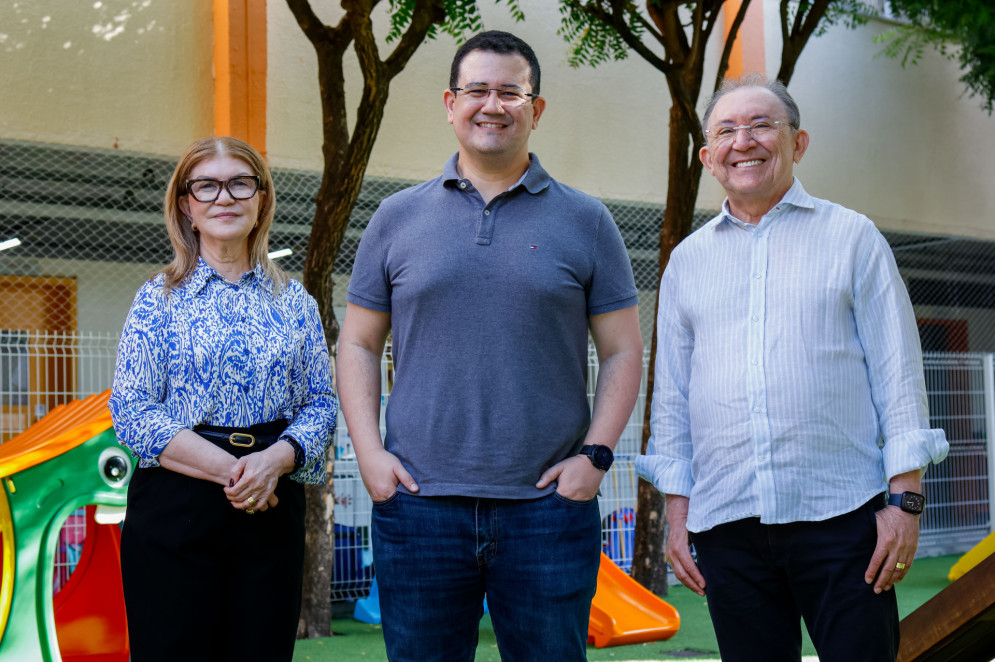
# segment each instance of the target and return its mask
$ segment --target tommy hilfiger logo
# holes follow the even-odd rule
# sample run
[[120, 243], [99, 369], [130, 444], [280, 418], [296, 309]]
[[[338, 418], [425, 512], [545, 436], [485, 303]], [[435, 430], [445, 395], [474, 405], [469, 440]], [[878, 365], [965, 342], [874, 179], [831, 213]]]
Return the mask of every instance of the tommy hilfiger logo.
[[538, 249], [538, 245], [529, 245], [529, 248], [533, 250], [534, 250]]

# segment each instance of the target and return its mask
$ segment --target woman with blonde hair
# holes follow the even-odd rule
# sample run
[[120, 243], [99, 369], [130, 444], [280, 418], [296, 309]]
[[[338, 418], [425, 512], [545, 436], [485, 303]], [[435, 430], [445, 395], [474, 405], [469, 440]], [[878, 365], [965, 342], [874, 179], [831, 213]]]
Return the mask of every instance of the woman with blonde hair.
[[164, 218], [175, 253], [173, 262], [140, 288], [127, 318], [120, 342], [110, 407], [117, 437], [140, 461], [129, 487], [127, 514], [122, 533], [122, 569], [133, 662], [195, 660], [291, 661], [300, 609], [304, 540], [304, 485], [325, 481], [324, 453], [334, 428], [337, 403], [332, 391], [328, 353], [315, 301], [268, 258], [268, 239], [276, 202], [271, 172], [257, 151], [239, 139], [203, 138], [189, 147], [176, 167], [166, 193]]

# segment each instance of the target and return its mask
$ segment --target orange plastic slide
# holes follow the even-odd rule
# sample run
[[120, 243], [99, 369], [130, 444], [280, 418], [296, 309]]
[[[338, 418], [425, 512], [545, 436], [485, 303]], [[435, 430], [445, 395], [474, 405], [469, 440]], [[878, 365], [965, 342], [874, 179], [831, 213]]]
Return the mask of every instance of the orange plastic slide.
[[588, 639], [598, 648], [609, 646], [624, 645], [669, 639], [677, 632], [680, 626], [680, 617], [676, 609], [650, 592], [630, 577], [603, 553], [601, 558], [597, 590], [592, 605]]

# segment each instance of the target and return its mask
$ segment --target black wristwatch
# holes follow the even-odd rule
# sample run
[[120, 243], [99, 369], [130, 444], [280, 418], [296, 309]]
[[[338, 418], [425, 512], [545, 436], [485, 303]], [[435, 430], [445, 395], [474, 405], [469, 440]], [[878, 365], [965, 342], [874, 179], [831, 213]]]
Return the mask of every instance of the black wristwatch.
[[612, 465], [614, 458], [612, 449], [604, 445], [594, 444], [596, 445], [584, 445], [580, 451], [580, 454], [588, 456], [594, 467], [602, 471], [607, 472]]
[[300, 443], [294, 438], [288, 435], [284, 435], [279, 439], [289, 443], [294, 450], [294, 460], [295, 470], [300, 469], [305, 464], [306, 460], [305, 453]]
[[888, 505], [900, 507], [904, 511], [916, 515], [920, 515], [923, 511], [925, 503], [925, 498], [922, 494], [908, 491], [898, 494], [889, 494], [888, 501]]

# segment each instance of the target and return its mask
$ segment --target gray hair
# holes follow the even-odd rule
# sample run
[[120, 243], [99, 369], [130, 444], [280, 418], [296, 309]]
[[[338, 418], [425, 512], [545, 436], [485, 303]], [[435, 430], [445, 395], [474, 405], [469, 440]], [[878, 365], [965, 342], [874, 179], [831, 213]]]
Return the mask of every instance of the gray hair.
[[734, 79], [728, 79], [723, 82], [709, 100], [702, 118], [702, 131], [706, 130], [711, 115], [718, 101], [724, 96], [734, 91], [745, 88], [761, 88], [769, 90], [777, 97], [784, 107], [787, 113], [789, 125], [795, 130], [800, 129], [800, 112], [796, 103], [781, 81], [768, 79], [765, 75], [753, 73], [744, 75]]

